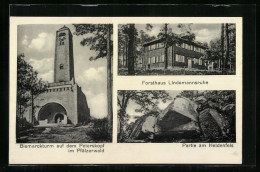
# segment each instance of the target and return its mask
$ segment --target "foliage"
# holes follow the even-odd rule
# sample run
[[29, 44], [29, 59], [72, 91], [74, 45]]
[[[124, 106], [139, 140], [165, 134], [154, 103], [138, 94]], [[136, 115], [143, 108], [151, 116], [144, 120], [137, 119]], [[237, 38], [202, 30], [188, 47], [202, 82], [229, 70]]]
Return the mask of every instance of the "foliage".
[[113, 46], [113, 42], [111, 36], [113, 33], [113, 25], [111, 24], [74, 24], [76, 30], [74, 34], [77, 35], [86, 35], [87, 37], [82, 39], [81, 44], [83, 46], [90, 46], [90, 50], [92, 50], [96, 51], [97, 55], [96, 57], [90, 57], [89, 61], [90, 60], [95, 60], [97, 59], [106, 57], [107, 59], [107, 101], [108, 109], [107, 107], [108, 115], [108, 119], [109, 131], [112, 135], [112, 121], [113, 117], [112, 112], [113, 114], [112, 107], [112, 84], [113, 80], [112, 75], [112, 68]]
[[117, 97], [119, 109], [118, 113], [120, 124], [120, 130], [119, 139], [120, 141], [123, 137], [124, 131], [123, 127], [129, 117], [126, 113], [126, 109], [128, 104], [130, 100], [134, 102], [139, 105], [140, 105], [140, 109], [136, 109], [136, 111], [143, 112], [147, 112], [158, 105], [156, 101], [160, 100], [165, 103], [166, 101], [171, 99], [168, 92], [161, 90], [156, 91], [148, 90], [143, 91], [143, 90], [137, 91], [139, 90], [133, 91], [135, 90], [119, 90], [118, 93], [118, 97]]
[[[126, 62], [124, 66], [119, 66], [122, 67], [128, 67], [128, 60], [129, 52], [128, 54], [129, 46], [129, 40], [131, 36], [130, 33], [130, 24], [126, 24], [122, 25], [119, 25], [118, 34], [118, 55], [123, 57], [123, 59], [118, 59], [119, 61], [121, 60], [121, 63], [118, 64], [120, 65], [124, 62], [122, 61]], [[157, 38], [153, 37], [155, 36], [150, 36], [143, 30], [138, 31], [135, 27], [133, 33], [134, 39], [133, 53], [135, 64], [137, 63], [137, 58], [142, 56], [144, 52], [143, 44], [151, 41]], [[152, 25], [147, 25], [146, 28], [147, 30], [151, 30], [152, 29]]]
[[130, 99], [139, 105], [140, 105], [140, 109], [137, 109], [141, 112], [146, 112], [155, 107], [156, 106], [156, 102], [153, 101], [156, 100], [161, 100], [165, 103], [166, 101], [170, 99], [170, 97], [168, 93], [162, 90], [155, 91], [153, 90], [138, 91], [128, 90], [130, 91], [124, 90], [119, 90], [118, 93], [118, 103], [119, 107], [124, 109], [126, 108], [129, 101]]
[[179, 44], [182, 42], [177, 38], [181, 38], [190, 41], [194, 41], [196, 37], [195, 38], [195, 34], [192, 31], [192, 26], [191, 28], [192, 23], [188, 24], [178, 24], [177, 27], [183, 32], [179, 35], [173, 33], [172, 28], [167, 27], [167, 30], [165, 30], [165, 25], [169, 25], [168, 24], [164, 24], [161, 29], [157, 36], [159, 38], [157, 39], [162, 39], [166, 41], [165, 44], [166, 42], [167, 47], [175, 43]]
[[[101, 58], [103, 58], [107, 56], [107, 36], [108, 26], [110, 27], [111, 33], [112, 34], [113, 27], [112, 24], [74, 24], [74, 26], [76, 30], [74, 34], [78, 36], [79, 35], [87, 35], [87, 37], [82, 40], [80, 44], [83, 46], [90, 46], [90, 50], [93, 50], [98, 53], [96, 57], [90, 57], [89, 61], [90, 60], [95, 60]], [[113, 41], [110, 41], [110, 50], [114, 49], [113, 48]], [[110, 51], [110, 52], [112, 56], [113, 51]]]
[[18, 136], [19, 134], [19, 132], [23, 130], [29, 129], [33, 127], [34, 126], [25, 119], [26, 118], [21, 118], [17, 116], [16, 117], [16, 125], [17, 123], [16, 128], [16, 132]]
[[[235, 68], [236, 44], [236, 28], [235, 24], [230, 24], [229, 22], [228, 27], [228, 31], [225, 33], [229, 33], [223, 36], [224, 42], [224, 46], [223, 53], [226, 54], [226, 56], [222, 57], [222, 49], [221, 38], [217, 38], [213, 40], [210, 41], [209, 48], [207, 51], [207, 55], [209, 60], [213, 61], [218, 60], [224, 60], [223, 58], [227, 58], [226, 60], [226, 63], [230, 65], [231, 64], [233, 64]], [[227, 50], [229, 51], [228, 53], [228, 57], [227, 57]], [[225, 67], [228, 68], [228, 66]], [[226, 42], [228, 41], [229, 43]], [[222, 63], [224, 63], [223, 61]], [[227, 39], [228, 38], [230, 39]]]
[[88, 135], [94, 140], [105, 141], [112, 141], [112, 138], [110, 133], [109, 132], [108, 119], [106, 118], [102, 118], [104, 119], [92, 119], [91, 122], [93, 122], [94, 126], [87, 134]]
[[[35, 107], [33, 103], [34, 99], [40, 94], [45, 91], [47, 87], [47, 83], [42, 81], [42, 79], [38, 79], [37, 74], [38, 76], [38, 72], [34, 70], [32, 66], [24, 60], [24, 54], [20, 54], [17, 58], [17, 103], [18, 107], [17, 108], [17, 115], [19, 115], [19, 117], [23, 119], [23, 115], [25, 108], [26, 108], [31, 105], [32, 107], [32, 119], [35, 119], [34, 114], [34, 107]], [[17, 126], [18, 125], [19, 126], [20, 125], [18, 120]], [[35, 120], [31, 121], [34, 122], [34, 121]], [[30, 102], [31, 104], [28, 103]]]

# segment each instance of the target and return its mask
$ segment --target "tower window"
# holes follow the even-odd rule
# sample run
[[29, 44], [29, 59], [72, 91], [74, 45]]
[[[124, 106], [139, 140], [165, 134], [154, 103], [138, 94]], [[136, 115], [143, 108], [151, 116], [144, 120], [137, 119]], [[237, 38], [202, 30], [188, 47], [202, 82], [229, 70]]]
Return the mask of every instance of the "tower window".
[[60, 69], [63, 69], [64, 68], [63, 64], [60, 64]]
[[64, 41], [66, 38], [66, 34], [64, 33], [60, 33], [59, 36], [59, 43], [60, 45], [64, 45]]

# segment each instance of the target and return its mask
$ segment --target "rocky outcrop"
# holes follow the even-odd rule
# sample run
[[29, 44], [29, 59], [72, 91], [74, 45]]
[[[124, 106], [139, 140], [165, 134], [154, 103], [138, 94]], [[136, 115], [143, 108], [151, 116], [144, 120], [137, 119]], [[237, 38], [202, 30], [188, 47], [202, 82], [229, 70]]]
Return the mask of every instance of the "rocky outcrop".
[[[162, 111], [155, 109], [139, 118], [129, 129], [129, 140], [142, 139], [151, 139], [158, 138], [162, 139], [173, 138], [185, 138], [198, 137], [198, 133], [202, 133], [206, 136], [213, 137], [217, 137], [220, 135], [225, 135], [224, 129], [226, 124], [224, 117], [215, 110], [204, 105], [202, 106], [206, 108], [201, 110], [201, 105], [195, 102], [183, 97], [178, 97], [172, 102]], [[198, 113], [197, 109], [200, 109]]]

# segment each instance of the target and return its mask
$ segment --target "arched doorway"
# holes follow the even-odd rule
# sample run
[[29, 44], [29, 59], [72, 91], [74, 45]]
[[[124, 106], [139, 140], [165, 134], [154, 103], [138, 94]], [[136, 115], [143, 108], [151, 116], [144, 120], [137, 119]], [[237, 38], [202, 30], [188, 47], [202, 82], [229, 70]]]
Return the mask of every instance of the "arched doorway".
[[61, 123], [62, 121], [63, 119], [64, 121], [64, 115], [59, 113], [55, 115], [55, 123]]
[[53, 102], [54, 103], [48, 103], [41, 108], [38, 114], [38, 118], [40, 125], [43, 124], [53, 123], [57, 123], [62, 122], [63, 124], [67, 124], [67, 113], [65, 108], [61, 105]]

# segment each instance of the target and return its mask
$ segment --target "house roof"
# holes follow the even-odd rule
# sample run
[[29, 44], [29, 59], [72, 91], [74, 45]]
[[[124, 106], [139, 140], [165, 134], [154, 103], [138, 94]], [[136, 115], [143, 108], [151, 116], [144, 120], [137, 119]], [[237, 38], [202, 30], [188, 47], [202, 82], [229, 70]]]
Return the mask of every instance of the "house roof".
[[[206, 49], [208, 47], [206, 47], [202, 45], [201, 46], [201, 42], [195, 41], [190, 41], [186, 39], [181, 38], [179, 35], [175, 34], [174, 38], [179, 40], [185, 43], [187, 43], [198, 46], [198, 47]], [[165, 40], [163, 39], [156, 39], [154, 40], [143, 44], [143, 46], [147, 46], [157, 43], [163, 42]]]

